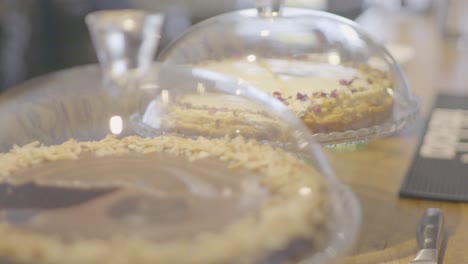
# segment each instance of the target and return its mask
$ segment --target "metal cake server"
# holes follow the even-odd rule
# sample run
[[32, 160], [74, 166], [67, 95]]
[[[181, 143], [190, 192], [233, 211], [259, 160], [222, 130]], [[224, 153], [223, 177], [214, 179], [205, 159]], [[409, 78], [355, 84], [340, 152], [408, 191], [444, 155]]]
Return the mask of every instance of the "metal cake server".
[[444, 223], [443, 214], [441, 210], [436, 208], [430, 208], [426, 210], [426, 211], [418, 227], [417, 233], [418, 251], [416, 258], [408, 264], [438, 264], [439, 252], [442, 240], [443, 234]]

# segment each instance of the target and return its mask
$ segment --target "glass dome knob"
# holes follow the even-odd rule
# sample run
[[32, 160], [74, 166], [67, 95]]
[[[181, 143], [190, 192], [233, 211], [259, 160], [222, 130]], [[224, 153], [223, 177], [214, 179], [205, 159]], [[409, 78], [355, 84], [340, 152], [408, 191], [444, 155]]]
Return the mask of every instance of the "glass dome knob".
[[258, 14], [263, 17], [268, 17], [275, 16], [279, 15], [284, 4], [284, 0], [257, 0], [256, 3]]

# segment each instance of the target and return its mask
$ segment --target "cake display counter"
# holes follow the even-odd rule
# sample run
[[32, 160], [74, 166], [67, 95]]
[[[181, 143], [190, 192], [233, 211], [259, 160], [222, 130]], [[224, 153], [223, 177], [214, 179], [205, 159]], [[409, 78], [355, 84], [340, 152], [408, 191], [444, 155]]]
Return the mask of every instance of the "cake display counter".
[[[349, 250], [358, 233], [360, 220], [359, 204], [353, 193], [336, 178], [331, 167], [307, 128], [284, 103], [250, 85], [209, 70], [193, 67], [150, 63], [156, 47], [162, 16], [134, 10], [99, 11], [89, 15], [87, 20], [101, 65], [82, 66], [32, 80], [1, 95], [0, 100], [0, 217], [0, 262], [14, 263], [55, 264], [73, 263], [88, 264], [123, 263], [330, 263]], [[272, 65], [283, 66], [284, 61], [272, 61]]]

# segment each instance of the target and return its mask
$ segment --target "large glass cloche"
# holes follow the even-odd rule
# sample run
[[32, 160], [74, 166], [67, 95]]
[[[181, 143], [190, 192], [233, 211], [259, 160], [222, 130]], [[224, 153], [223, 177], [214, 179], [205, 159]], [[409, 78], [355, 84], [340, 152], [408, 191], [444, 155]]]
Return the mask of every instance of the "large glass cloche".
[[402, 70], [385, 48], [375, 41], [352, 21], [326, 12], [303, 9], [282, 7], [282, 0], [257, 0], [257, 8], [228, 13], [208, 19], [194, 26], [162, 51], [158, 59], [164, 63], [181, 64], [214, 71], [236, 78], [239, 83], [247, 83], [266, 92], [271, 96], [282, 102], [300, 118], [312, 133], [314, 138], [321, 143], [330, 146], [340, 143], [362, 142], [391, 134], [401, 129], [413, 120], [419, 109], [418, 100], [409, 87]]
[[228, 263], [331, 263], [350, 248], [358, 232], [360, 217], [358, 202], [350, 190], [338, 181], [320, 149], [302, 123], [279, 101], [256, 89], [214, 72], [188, 67], [155, 64], [151, 62], [157, 43], [162, 16], [134, 10], [92, 12], [87, 19], [102, 67], [92, 65], [74, 68], [32, 80], [1, 95], [0, 100], [0, 220], [0, 263], [43, 264], [77, 263], [81, 264]]

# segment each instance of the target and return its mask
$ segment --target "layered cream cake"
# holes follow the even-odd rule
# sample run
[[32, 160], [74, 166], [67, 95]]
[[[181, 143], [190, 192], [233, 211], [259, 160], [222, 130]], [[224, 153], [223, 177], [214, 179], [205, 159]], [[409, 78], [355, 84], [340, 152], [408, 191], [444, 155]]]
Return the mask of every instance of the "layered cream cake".
[[281, 149], [240, 137], [211, 139], [203, 138], [191, 139], [168, 135], [155, 138], [132, 136], [119, 139], [110, 136], [99, 141], [81, 142], [71, 140], [59, 145], [45, 146], [37, 142], [0, 154], [0, 260], [9, 263], [59, 264], [68, 263], [86, 264], [127, 263], [139, 264], [154, 263], [232, 263], [260, 263], [269, 260], [272, 256], [287, 259], [290, 249], [298, 255], [297, 242], [305, 243], [309, 247], [319, 248], [325, 240], [328, 209], [327, 185], [319, 173], [305, 161]]
[[197, 64], [198, 67], [218, 72], [236, 78], [242, 83], [248, 83], [266, 92], [284, 103], [299, 117], [303, 120], [313, 133], [325, 133], [350, 130], [376, 125], [388, 119], [392, 115], [393, 101], [392, 81], [385, 72], [375, 69], [363, 64], [331, 64], [327, 62], [285, 59], [259, 59], [251, 55], [244, 59], [228, 59], [220, 61], [213, 61]]

